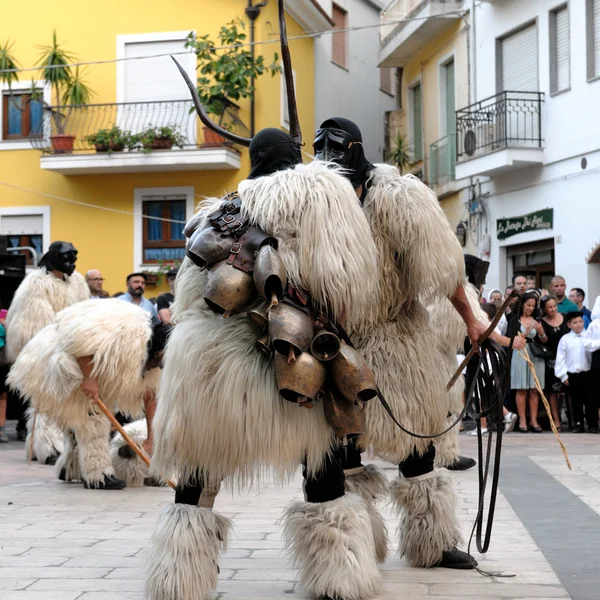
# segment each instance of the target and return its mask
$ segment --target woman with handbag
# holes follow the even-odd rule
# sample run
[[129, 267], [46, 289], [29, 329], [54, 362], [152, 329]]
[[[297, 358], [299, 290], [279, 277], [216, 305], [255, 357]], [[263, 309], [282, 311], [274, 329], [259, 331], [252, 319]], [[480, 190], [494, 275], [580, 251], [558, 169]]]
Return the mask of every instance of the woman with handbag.
[[545, 361], [546, 366], [545, 373], [545, 392], [547, 396], [551, 407], [552, 417], [556, 427], [559, 432], [561, 431], [561, 421], [558, 406], [558, 393], [564, 390], [560, 381], [554, 373], [554, 368], [557, 348], [560, 340], [565, 334], [569, 333], [569, 329], [564, 315], [558, 312], [558, 307], [556, 299], [550, 296], [544, 296], [541, 301], [540, 306], [543, 314], [542, 323], [543, 328], [548, 340], [546, 346], [549, 355]]
[[[530, 370], [529, 366], [518, 350], [514, 350], [511, 362], [511, 389], [516, 390], [516, 401], [519, 420], [518, 432], [525, 433], [529, 431], [541, 434], [542, 430], [537, 421], [539, 398], [533, 375]], [[516, 333], [526, 338], [528, 342], [525, 349], [535, 368], [536, 375], [542, 388], [544, 388], [545, 378], [545, 359], [535, 356], [532, 347], [534, 340], [544, 344], [548, 341], [542, 325], [535, 318], [538, 297], [536, 293], [528, 292], [522, 296], [518, 313], [510, 320], [506, 336], [510, 337]], [[530, 424], [527, 428], [526, 407], [528, 403], [530, 414]]]

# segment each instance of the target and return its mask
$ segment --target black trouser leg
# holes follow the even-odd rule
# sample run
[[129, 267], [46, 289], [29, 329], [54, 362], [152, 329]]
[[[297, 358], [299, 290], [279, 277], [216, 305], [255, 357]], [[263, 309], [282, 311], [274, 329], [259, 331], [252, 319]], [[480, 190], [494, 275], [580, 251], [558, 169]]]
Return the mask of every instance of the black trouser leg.
[[424, 454], [420, 455], [414, 449], [409, 457], [398, 465], [399, 473], [407, 478], [417, 477], [432, 472], [434, 469], [435, 453], [435, 447], [432, 442]]
[[571, 395], [575, 425], [583, 427], [584, 423], [584, 409], [587, 391], [586, 388], [587, 378], [585, 373], [568, 373], [568, 384], [569, 394]]
[[342, 462], [342, 467], [344, 471], [361, 467], [363, 466], [361, 460], [361, 451], [358, 445], [359, 436], [348, 437], [348, 445], [340, 450], [340, 454]]
[[183, 482], [179, 482], [176, 489], [175, 496], [175, 503], [187, 504], [188, 505], [198, 506], [203, 487], [202, 479], [198, 476]]
[[306, 463], [303, 464], [304, 487], [306, 502], [319, 503], [331, 501], [341, 497], [345, 494], [345, 478], [343, 468], [343, 464], [344, 448], [339, 448], [334, 451], [332, 455], [327, 457], [321, 470], [309, 477], [308, 475]]

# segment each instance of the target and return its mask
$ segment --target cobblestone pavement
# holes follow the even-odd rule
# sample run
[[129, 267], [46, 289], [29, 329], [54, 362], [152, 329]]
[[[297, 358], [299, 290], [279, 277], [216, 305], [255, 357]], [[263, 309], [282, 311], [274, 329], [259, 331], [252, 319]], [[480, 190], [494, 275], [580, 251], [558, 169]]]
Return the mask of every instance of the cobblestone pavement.
[[[465, 572], [439, 569], [414, 569], [393, 555], [383, 567], [383, 599], [432, 600], [469, 600], [573, 598], [579, 600], [600, 598], [599, 561], [600, 544], [591, 532], [600, 531], [600, 436], [563, 434], [575, 469], [569, 473], [557, 443], [550, 434], [531, 435], [506, 435], [503, 472], [491, 547], [486, 556], [473, 552], [483, 569], [515, 577], [486, 577], [474, 571]], [[26, 463], [23, 443], [12, 442], [0, 447], [0, 600], [138, 600], [143, 598], [143, 574], [141, 558], [160, 508], [174, 499], [170, 489], [143, 488], [112, 492], [84, 490], [81, 485], [58, 482], [52, 467]], [[288, 485], [265, 484], [261, 490], [240, 494], [227, 490], [219, 495], [215, 509], [234, 520], [235, 530], [228, 550], [221, 558], [218, 597], [227, 600], [270, 598], [305, 598], [297, 583], [297, 574], [284, 556], [279, 519], [287, 502], [301, 497], [299, 475]], [[477, 470], [473, 469], [464, 473], [451, 473], [458, 493], [461, 526], [467, 540], [477, 508]], [[392, 541], [397, 523], [388, 506], [382, 506]], [[460, 437], [464, 454], [476, 455], [475, 439]], [[390, 464], [378, 462], [391, 481], [396, 472]]]

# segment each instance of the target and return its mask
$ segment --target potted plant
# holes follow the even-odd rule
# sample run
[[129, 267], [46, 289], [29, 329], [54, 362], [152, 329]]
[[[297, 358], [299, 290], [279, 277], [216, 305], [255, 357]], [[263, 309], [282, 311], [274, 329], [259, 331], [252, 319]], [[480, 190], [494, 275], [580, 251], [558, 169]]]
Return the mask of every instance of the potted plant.
[[109, 129], [102, 129], [95, 133], [87, 136], [84, 139], [87, 143], [94, 146], [97, 153], [108, 152], [106, 153], [120, 152], [127, 148], [132, 151], [137, 145], [139, 140], [137, 136], [131, 134], [131, 132], [122, 130], [116, 125]]
[[146, 277], [146, 285], [155, 286], [159, 287], [164, 283], [168, 270], [179, 268], [182, 262], [181, 260], [175, 260], [171, 261], [159, 260], [158, 263], [159, 267], [155, 270], [146, 270], [142, 271]]
[[143, 147], [144, 151], [159, 150], [170, 150], [175, 145], [182, 148], [185, 140], [176, 127], [165, 126], [157, 127], [150, 126], [139, 134], [138, 138]]
[[388, 153], [388, 159], [396, 165], [402, 174], [404, 169], [412, 164], [413, 162], [409, 152], [409, 145], [405, 136], [401, 133], [397, 133], [397, 136], [394, 142], [394, 147], [392, 151]]
[[[74, 106], [87, 105], [94, 93], [83, 79], [84, 74], [77, 65], [74, 71], [69, 65], [75, 61], [75, 56], [65, 51], [57, 41], [56, 31], [54, 30], [51, 45], [42, 47], [42, 52], [37, 65], [42, 68], [42, 80], [51, 86], [53, 98], [56, 103], [54, 107], [47, 106], [44, 102], [44, 107], [49, 110], [54, 124], [55, 134], [51, 136], [52, 152], [57, 153], [72, 153], [75, 136], [66, 134], [66, 128]], [[42, 100], [38, 91], [36, 99]]]
[[[199, 96], [207, 111], [216, 117], [219, 125], [223, 125], [223, 120], [228, 109], [238, 108], [235, 102], [253, 95], [255, 90], [254, 84], [255, 78], [267, 72], [273, 76], [281, 71], [278, 55], [274, 53], [272, 64], [266, 66], [263, 56], [254, 56], [252, 50], [246, 45], [245, 23], [240, 19], [236, 19], [221, 27], [218, 36], [219, 41], [218, 45], [206, 35], [197, 38], [192, 31], [188, 36], [185, 47], [193, 49], [197, 59], [197, 67], [202, 75], [197, 79]], [[204, 128], [204, 145], [221, 145], [225, 142], [223, 138], [208, 128]]]
[[10, 91], [12, 83], [18, 81], [18, 72], [15, 70], [19, 68], [18, 63], [12, 53], [13, 44], [8, 39], [3, 45], [0, 45], [0, 82], [8, 85]]

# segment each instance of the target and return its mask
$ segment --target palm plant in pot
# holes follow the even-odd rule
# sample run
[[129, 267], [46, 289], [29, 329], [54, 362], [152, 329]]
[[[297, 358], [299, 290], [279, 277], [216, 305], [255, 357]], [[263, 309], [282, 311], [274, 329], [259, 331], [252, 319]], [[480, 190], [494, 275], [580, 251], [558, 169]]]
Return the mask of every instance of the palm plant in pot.
[[84, 73], [77, 67], [70, 66], [75, 60], [75, 56], [64, 50], [57, 40], [56, 30], [54, 30], [51, 45], [42, 47], [42, 53], [37, 64], [42, 70], [42, 80], [51, 87], [53, 100], [56, 104], [53, 108], [44, 103], [44, 108], [50, 112], [55, 132], [51, 137], [52, 149], [54, 153], [72, 153], [75, 136], [66, 134], [67, 124], [74, 111], [74, 107], [87, 105], [94, 93], [84, 80]]
[[[266, 66], [264, 56], [254, 56], [252, 52], [245, 44], [246, 36], [244, 32], [245, 24], [241, 19], [235, 19], [220, 28], [218, 35], [219, 46], [207, 35], [196, 37], [192, 31], [188, 36], [185, 47], [193, 50], [197, 58], [197, 67], [201, 76], [197, 78], [199, 96], [208, 113], [216, 117], [217, 124], [222, 125], [228, 109], [236, 109], [240, 107], [235, 103], [241, 99], [251, 97], [255, 90], [254, 82], [257, 77], [269, 72], [273, 76], [281, 71], [278, 56], [275, 52], [271, 64]], [[223, 138], [208, 128], [204, 128], [204, 145], [221, 145], [225, 142]]]

